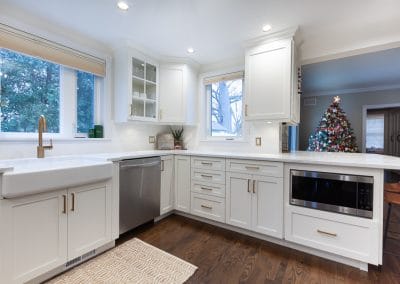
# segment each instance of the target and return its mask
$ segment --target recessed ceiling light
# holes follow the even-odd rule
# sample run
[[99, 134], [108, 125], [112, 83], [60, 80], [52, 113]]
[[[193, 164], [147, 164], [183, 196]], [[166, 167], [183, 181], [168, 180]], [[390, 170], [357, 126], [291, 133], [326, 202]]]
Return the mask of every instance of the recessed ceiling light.
[[271, 30], [272, 29], [271, 25], [267, 24], [262, 27], [263, 32], [267, 32]]
[[125, 11], [129, 9], [129, 6], [127, 2], [123, 1], [118, 1], [117, 3], [117, 7], [122, 10]]
[[272, 124], [272, 121], [267, 121], [267, 124]]
[[187, 49], [188, 54], [189, 53], [194, 53], [195, 52], [194, 48], [190, 47]]

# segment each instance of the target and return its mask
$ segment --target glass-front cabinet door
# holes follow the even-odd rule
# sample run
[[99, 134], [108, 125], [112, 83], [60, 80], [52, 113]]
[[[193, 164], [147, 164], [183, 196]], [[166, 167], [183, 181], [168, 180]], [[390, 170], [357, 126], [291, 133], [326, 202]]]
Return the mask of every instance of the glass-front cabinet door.
[[132, 93], [130, 97], [131, 102], [130, 115], [130, 120], [137, 120], [156, 121], [158, 118], [158, 72], [156, 64], [132, 57], [132, 76], [131, 80], [132, 88]]

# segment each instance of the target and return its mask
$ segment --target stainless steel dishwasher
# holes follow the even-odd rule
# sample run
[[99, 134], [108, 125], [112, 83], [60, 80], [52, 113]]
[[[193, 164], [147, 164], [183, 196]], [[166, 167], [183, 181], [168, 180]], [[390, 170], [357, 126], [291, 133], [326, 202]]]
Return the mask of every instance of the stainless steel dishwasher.
[[120, 173], [119, 172], [120, 192], [120, 216], [119, 233], [121, 234], [149, 221], [160, 215], [160, 193], [161, 161], [160, 157], [151, 157], [147, 158], [126, 160], [121, 161], [119, 165]]

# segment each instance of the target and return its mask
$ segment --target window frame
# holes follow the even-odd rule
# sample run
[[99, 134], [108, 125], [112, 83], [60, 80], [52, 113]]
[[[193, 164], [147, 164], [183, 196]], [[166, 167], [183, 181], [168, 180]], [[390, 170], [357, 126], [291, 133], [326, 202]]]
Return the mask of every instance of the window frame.
[[203, 80], [208, 77], [222, 77], [231, 73], [243, 72], [242, 83], [242, 102], [243, 106], [244, 106], [245, 96], [244, 68], [236, 68], [231, 70], [227, 70], [223, 72], [220, 72], [204, 74], [201, 84], [202, 88], [202, 92], [204, 96], [205, 103], [203, 120], [204, 124], [203, 139], [200, 141], [207, 142], [215, 142], [238, 143], [247, 143], [249, 139], [249, 130], [246, 123], [245, 119], [244, 107], [242, 108], [242, 116], [243, 120], [242, 125], [242, 136], [211, 136], [211, 119], [212, 121], [211, 112], [211, 92], [207, 92], [207, 86], [210, 84], [204, 84]]
[[[60, 69], [59, 99], [60, 101], [59, 121], [60, 125], [59, 129], [60, 133], [43, 133], [44, 139], [48, 139], [51, 138], [57, 140], [75, 140], [88, 137], [83, 133], [78, 133], [77, 128], [77, 72], [78, 70], [55, 63], [59, 65]], [[94, 124], [99, 124], [102, 119], [101, 111], [102, 107], [102, 98], [103, 84], [105, 83], [105, 79], [94, 74]], [[38, 132], [2, 132], [0, 129], [0, 141], [24, 141], [37, 139]], [[9, 51], [19, 53], [25, 56], [34, 57], [17, 51], [11, 50]], [[40, 60], [45, 60], [41, 58], [37, 58]]]

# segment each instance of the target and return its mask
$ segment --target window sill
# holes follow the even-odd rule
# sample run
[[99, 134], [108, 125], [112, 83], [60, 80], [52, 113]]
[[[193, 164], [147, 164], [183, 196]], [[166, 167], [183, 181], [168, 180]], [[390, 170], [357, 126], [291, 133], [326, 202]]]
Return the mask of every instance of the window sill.
[[[50, 138], [54, 142], [70, 142], [74, 143], [87, 142], [109, 142], [113, 140], [110, 138], [69, 138], [53, 137], [55, 138], [49, 137], [42, 137], [46, 144]], [[36, 138], [30, 137], [0, 137], [0, 143], [17, 142], [25, 143], [29, 143], [33, 142], [37, 143], [38, 139], [36, 136]]]

